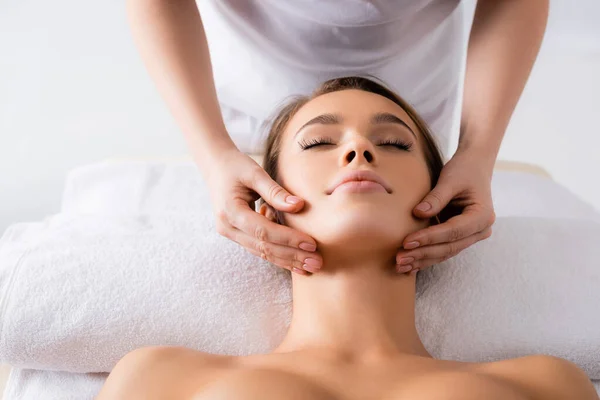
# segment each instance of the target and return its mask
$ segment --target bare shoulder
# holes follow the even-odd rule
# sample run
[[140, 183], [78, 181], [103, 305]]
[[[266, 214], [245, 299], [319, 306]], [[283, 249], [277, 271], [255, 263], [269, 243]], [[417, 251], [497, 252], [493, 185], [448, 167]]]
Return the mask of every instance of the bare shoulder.
[[95, 400], [102, 400], [109, 399], [113, 400], [124, 399], [133, 400], [142, 399], [146, 400], [167, 398], [184, 400], [190, 398], [203, 383], [211, 381], [218, 373], [233, 367], [236, 357], [216, 355], [197, 351], [189, 348], [177, 346], [149, 346], [136, 349], [125, 355], [115, 366], [108, 377], [98, 396]]
[[599, 400], [596, 390], [585, 372], [573, 362], [557, 357], [545, 355], [532, 355], [518, 358], [488, 363], [478, 364], [481, 371], [508, 382], [527, 392], [532, 400], [564, 400], [569, 399], [590, 400]]

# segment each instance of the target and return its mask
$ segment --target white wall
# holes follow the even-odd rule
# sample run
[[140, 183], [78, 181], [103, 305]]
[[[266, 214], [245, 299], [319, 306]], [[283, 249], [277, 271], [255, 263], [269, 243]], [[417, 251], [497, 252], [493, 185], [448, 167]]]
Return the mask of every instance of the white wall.
[[[600, 124], [596, 118], [600, 106], [600, 0], [583, 0], [575, 2], [567, 0], [551, 0], [548, 26], [537, 61], [507, 129], [498, 157], [500, 159], [529, 162], [540, 165], [550, 172], [554, 179], [600, 210]], [[475, 4], [474, 0], [467, 0], [465, 10], [472, 20]], [[459, 133], [455, 128], [455, 144]]]
[[40, 219], [59, 210], [64, 178], [67, 171], [75, 166], [115, 156], [142, 155], [181, 155], [187, 152], [183, 138], [153, 86], [134, 47], [126, 20], [124, 1], [107, 0], [94, 2], [71, 0], [42, 1], [22, 0], [5, 0], [0, 3], [0, 233], [10, 223]]
[[[178, 156], [188, 153], [183, 138], [151, 82], [133, 45], [126, 19], [124, 1], [110, 0], [95, 2], [60, 0], [48, 2], [28, 0], [5, 0], [0, 3], [0, 232], [14, 222], [38, 220], [59, 210], [64, 178], [67, 171], [75, 166], [116, 156]], [[553, 0], [549, 30], [541, 56], [505, 137], [499, 158], [537, 163], [547, 169], [556, 179], [600, 209], [600, 192], [597, 175], [600, 171], [600, 130], [594, 116], [599, 106], [600, 80], [600, 29], [596, 27], [600, 16], [600, 2], [596, 0], [575, 1]]]

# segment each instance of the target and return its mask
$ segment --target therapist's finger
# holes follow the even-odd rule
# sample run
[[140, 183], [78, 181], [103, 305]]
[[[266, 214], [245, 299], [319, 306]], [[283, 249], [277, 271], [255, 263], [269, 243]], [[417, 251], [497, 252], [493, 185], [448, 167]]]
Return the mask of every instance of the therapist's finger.
[[[239, 233], [239, 235], [246, 236], [244, 233], [229, 225], [223, 230], [221, 234], [226, 237], [239, 243], [240, 243], [241, 239], [239, 236], [235, 236]], [[302, 275], [310, 275], [310, 273], [302, 269], [295, 266], [289, 265], [289, 263], [283, 263], [281, 265], [276, 263], [276, 266], [290, 271]], [[256, 250], [251, 247], [243, 246], [245, 250], [258, 257], [264, 259], [268, 261], [264, 254]]]
[[296, 252], [294, 248], [263, 242], [258, 242], [253, 238], [246, 234], [242, 231], [235, 228], [231, 227], [231, 232], [227, 232], [230, 237], [247, 249], [253, 254], [266, 260], [274, 264], [279, 267], [290, 270], [296, 268], [313, 273], [318, 272], [323, 263], [321, 256], [317, 253], [306, 252], [300, 253]]
[[463, 239], [457, 241], [446, 243], [426, 246], [406, 252], [402, 252], [400, 259], [396, 259], [398, 263], [397, 268], [398, 272], [407, 272], [411, 270], [417, 269], [421, 270], [442, 262], [447, 260], [457, 255], [464, 250], [479, 241], [489, 238], [493, 232], [491, 226], [482, 231]]
[[246, 174], [242, 174], [241, 179], [242, 182], [257, 193], [268, 204], [279, 211], [292, 212], [299, 212], [304, 206], [304, 199], [292, 195], [274, 180], [270, 176], [264, 169], [259, 167], [251, 170]]
[[297, 249], [297, 253], [300, 254], [304, 251], [312, 252], [316, 250], [316, 242], [312, 237], [302, 232], [274, 222], [252, 209], [244, 199], [237, 199], [228, 203], [225, 211], [227, 222], [234, 227], [244, 232], [258, 241], [282, 245]]
[[404, 250], [408, 250], [428, 245], [454, 242], [470, 236], [484, 230], [495, 222], [495, 215], [493, 210], [479, 206], [467, 206], [461, 214], [453, 217], [441, 224], [430, 226], [407, 236], [404, 240]]

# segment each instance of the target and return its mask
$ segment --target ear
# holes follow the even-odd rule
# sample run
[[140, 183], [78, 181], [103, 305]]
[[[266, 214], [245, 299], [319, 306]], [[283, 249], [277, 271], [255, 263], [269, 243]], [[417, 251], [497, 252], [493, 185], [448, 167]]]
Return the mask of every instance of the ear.
[[275, 212], [273, 208], [266, 203], [262, 203], [260, 207], [258, 212], [262, 215], [267, 217], [270, 221], [275, 222], [276, 222]]

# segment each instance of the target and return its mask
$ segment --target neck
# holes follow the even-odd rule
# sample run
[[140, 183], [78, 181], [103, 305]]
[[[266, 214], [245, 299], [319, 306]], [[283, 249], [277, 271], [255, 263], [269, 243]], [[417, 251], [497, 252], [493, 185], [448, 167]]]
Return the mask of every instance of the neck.
[[[284, 339], [274, 352], [281, 353], [316, 350], [320, 353], [332, 354], [341, 359], [370, 362], [382, 361], [400, 355], [416, 355], [431, 357], [424, 347], [416, 331], [414, 314], [416, 274], [400, 274], [395, 271], [395, 249], [388, 252], [365, 251], [365, 257], [355, 253], [349, 255], [347, 246], [343, 257], [341, 249], [320, 249], [324, 262], [320, 272], [307, 276], [293, 274], [293, 314], [290, 326]], [[381, 256], [373, 257], [374, 253]]]

